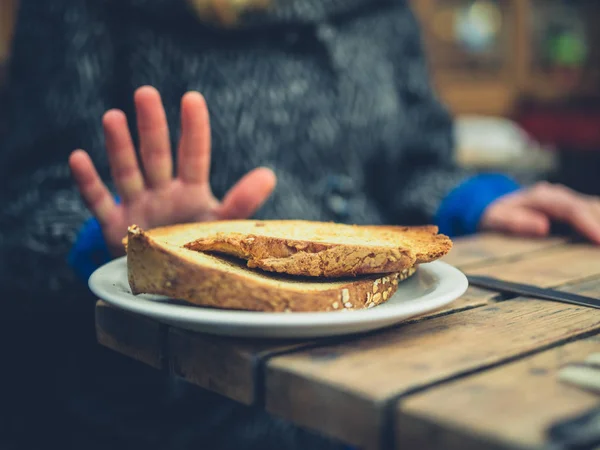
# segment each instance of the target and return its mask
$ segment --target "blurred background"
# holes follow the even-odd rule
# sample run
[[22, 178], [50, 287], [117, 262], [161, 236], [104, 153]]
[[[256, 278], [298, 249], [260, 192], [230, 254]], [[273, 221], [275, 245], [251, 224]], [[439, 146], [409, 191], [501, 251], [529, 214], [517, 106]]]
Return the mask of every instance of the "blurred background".
[[421, 20], [433, 76], [440, 96], [457, 117], [458, 157], [462, 164], [483, 169], [506, 170], [522, 178], [541, 178], [564, 183], [583, 192], [600, 194], [600, 50], [600, 0], [412, 0], [413, 8]]
[[[600, 0], [410, 0], [421, 22], [433, 78], [442, 100], [455, 115], [458, 148], [456, 155], [460, 164], [483, 171], [494, 170], [508, 171], [524, 183], [544, 179], [564, 183], [583, 192], [600, 195], [600, 108], [600, 26]], [[0, 105], [7, 89], [6, 70], [10, 55], [10, 42], [19, 0], [0, 0]], [[3, 131], [4, 121], [0, 111], [0, 135]]]

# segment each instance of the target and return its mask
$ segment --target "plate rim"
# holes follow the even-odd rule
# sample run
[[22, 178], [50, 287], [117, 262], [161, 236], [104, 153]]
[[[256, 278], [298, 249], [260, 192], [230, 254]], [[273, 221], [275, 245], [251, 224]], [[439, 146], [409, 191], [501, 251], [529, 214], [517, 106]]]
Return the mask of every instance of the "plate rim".
[[[414, 303], [391, 305], [390, 307], [355, 310], [348, 314], [339, 311], [307, 312], [270, 312], [209, 309], [196, 306], [176, 305], [141, 298], [139, 303], [123, 298], [119, 293], [111, 293], [96, 281], [108, 270], [117, 265], [126, 265], [126, 255], [104, 264], [93, 272], [88, 281], [89, 288], [98, 298], [115, 307], [162, 322], [169, 321], [213, 327], [217, 326], [242, 327], [248, 330], [266, 327], [270, 329], [320, 327], [327, 325], [339, 327], [392, 321], [394, 316], [399, 321], [438, 309], [456, 300], [466, 292], [469, 284], [466, 275], [457, 268], [443, 261], [435, 261], [420, 265], [419, 270], [433, 271], [437, 276], [439, 283], [433, 291], [425, 294]], [[160, 295], [159, 298], [169, 298]]]

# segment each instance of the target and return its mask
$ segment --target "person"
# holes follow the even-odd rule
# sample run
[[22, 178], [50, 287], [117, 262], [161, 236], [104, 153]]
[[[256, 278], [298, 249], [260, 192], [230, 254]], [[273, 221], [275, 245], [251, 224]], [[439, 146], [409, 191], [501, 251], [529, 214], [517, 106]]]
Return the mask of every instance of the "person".
[[[442, 232], [455, 236], [490, 230], [538, 236], [548, 235], [553, 220], [568, 223], [588, 239], [600, 244], [600, 204], [597, 198], [582, 195], [562, 186], [544, 183], [524, 188], [503, 174], [469, 174], [453, 163], [453, 120], [432, 89], [417, 22], [406, 0], [104, 0], [55, 0], [51, 2], [21, 0], [10, 68], [7, 134], [0, 153], [2, 211], [0, 233], [0, 279], [11, 309], [11, 330], [31, 329], [15, 357], [22, 369], [5, 396], [13, 409], [13, 430], [24, 416], [41, 433], [23, 429], [19, 438], [67, 443], [78, 448], [196, 448], [211, 442], [213, 448], [338, 448], [338, 444], [168, 377], [95, 345], [92, 298], [84, 283], [94, 268], [123, 253], [120, 242], [131, 222], [146, 228], [178, 222], [249, 217], [318, 220], [354, 223], [437, 224]], [[42, 383], [37, 375], [42, 366], [47, 374]]]

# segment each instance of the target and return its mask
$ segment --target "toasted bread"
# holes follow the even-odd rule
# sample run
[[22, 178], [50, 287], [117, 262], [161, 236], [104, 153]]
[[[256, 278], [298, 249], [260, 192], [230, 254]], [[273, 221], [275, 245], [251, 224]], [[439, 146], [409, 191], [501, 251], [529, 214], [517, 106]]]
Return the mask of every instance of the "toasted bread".
[[231, 309], [278, 312], [296, 312], [350, 310], [372, 307], [387, 301], [397, 289], [398, 283], [415, 273], [416, 267], [406, 268], [400, 273], [335, 280], [293, 277], [268, 273], [246, 267], [245, 261], [227, 256], [218, 256], [184, 248], [186, 240], [177, 230], [182, 231], [181, 225], [147, 233], [135, 225], [129, 228], [127, 240], [127, 260], [129, 284], [135, 295], [144, 293], [164, 295], [200, 306]]
[[149, 234], [157, 239], [167, 235], [169, 240], [192, 250], [223, 253], [247, 260], [249, 267], [275, 272], [301, 276], [324, 277], [339, 277], [372, 274], [397, 273], [418, 264], [430, 262], [443, 256], [453, 247], [449, 237], [439, 234], [436, 226], [413, 227], [375, 226], [360, 226], [304, 221], [267, 221], [239, 220], [235, 221], [207, 222], [179, 225], [150, 230]]

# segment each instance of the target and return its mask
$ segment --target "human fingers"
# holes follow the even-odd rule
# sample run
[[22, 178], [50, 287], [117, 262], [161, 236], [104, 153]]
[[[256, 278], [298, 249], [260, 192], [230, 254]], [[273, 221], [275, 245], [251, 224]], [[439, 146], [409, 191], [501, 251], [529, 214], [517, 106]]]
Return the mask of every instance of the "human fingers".
[[140, 145], [140, 152], [147, 183], [150, 188], [161, 188], [166, 186], [172, 179], [173, 165], [171, 153], [169, 133], [166, 115], [159, 92], [151, 86], [145, 86], [136, 90], [134, 97], [137, 116], [137, 123]]
[[270, 169], [264, 168], [257, 168], [247, 174], [230, 189], [223, 200], [218, 212], [220, 219], [244, 219], [249, 217], [256, 212], [268, 198], [274, 190], [276, 183], [276, 176]]
[[595, 202], [591, 200], [589, 196], [584, 196], [566, 187], [559, 185], [555, 185], [541, 184], [530, 190], [524, 198], [523, 205], [527, 206], [538, 211], [546, 214], [552, 219], [558, 220], [567, 223], [584, 236], [596, 243], [600, 243], [600, 224], [595, 209]]
[[550, 230], [550, 221], [546, 215], [537, 211], [509, 204], [498, 204], [496, 208], [492, 203], [490, 211], [485, 211], [482, 221], [482, 227], [485, 229], [506, 232], [519, 235], [534, 236], [546, 236]]
[[211, 148], [209, 116], [205, 100], [201, 94], [197, 92], [188, 92], [183, 97], [181, 103], [181, 125], [182, 131], [178, 151], [178, 177], [184, 182], [197, 184], [208, 183], [210, 166], [210, 156]]
[[102, 181], [95, 167], [88, 154], [82, 150], [75, 150], [70, 156], [69, 161], [69, 165], [78, 188], [81, 195], [88, 208], [97, 219], [102, 226], [108, 223], [117, 205], [106, 186]]
[[127, 119], [124, 113], [118, 110], [111, 110], [106, 113], [103, 118], [103, 124], [108, 157], [115, 186], [124, 203], [132, 202], [144, 189], [144, 180], [137, 159], [133, 143], [127, 123]]

